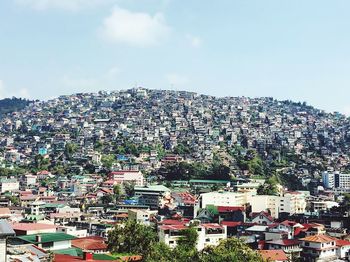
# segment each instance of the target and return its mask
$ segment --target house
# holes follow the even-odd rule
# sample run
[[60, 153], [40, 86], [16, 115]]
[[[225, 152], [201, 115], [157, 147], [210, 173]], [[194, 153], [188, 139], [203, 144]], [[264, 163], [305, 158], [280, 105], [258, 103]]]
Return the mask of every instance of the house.
[[6, 255], [7, 253], [7, 238], [15, 236], [15, 233], [12, 228], [10, 224], [5, 220], [0, 220], [0, 261], [7, 261]]
[[[215, 246], [219, 244], [220, 240], [227, 238], [227, 232], [226, 227], [218, 224], [210, 223], [212, 224], [202, 224], [195, 227], [198, 233], [197, 250], [201, 250], [207, 246], [211, 245]], [[181, 238], [183, 230], [188, 228], [188, 224], [177, 224], [173, 225], [164, 225], [160, 226], [158, 232], [159, 240], [165, 243], [171, 247], [175, 247], [177, 245], [177, 241]]]
[[140, 209], [129, 209], [128, 212], [128, 219], [134, 221], [136, 221], [143, 224], [150, 225], [151, 219], [157, 215], [157, 211], [146, 210]]
[[264, 211], [262, 211], [258, 213], [252, 213], [251, 220], [251, 222], [256, 223], [262, 225], [269, 225], [273, 223], [274, 222], [274, 218], [268, 213]]
[[18, 180], [14, 179], [1, 178], [0, 181], [0, 189], [1, 193], [10, 192], [18, 191], [19, 189], [19, 184]]
[[266, 241], [265, 244], [266, 245], [268, 250], [283, 250], [288, 257], [289, 259], [297, 257], [299, 257], [302, 250], [300, 247], [300, 241], [296, 239], [279, 239], [281, 240], [276, 240]]
[[48, 251], [55, 250], [71, 248], [71, 241], [76, 238], [76, 237], [63, 233], [39, 233], [41, 234], [37, 234], [18, 236], [17, 239], [19, 240], [19, 244], [34, 244], [38, 246], [38, 247]]
[[11, 217], [11, 212], [9, 208], [5, 207], [1, 208], [0, 209], [0, 219], [9, 219], [7, 218]]
[[349, 262], [350, 258], [350, 241], [346, 240], [342, 240], [338, 239], [336, 240], [336, 244], [338, 248], [337, 250], [337, 254], [338, 258], [343, 259], [347, 259]]
[[263, 258], [265, 260], [273, 262], [285, 262], [289, 261], [288, 258], [283, 250], [260, 250], [258, 251]]
[[112, 180], [120, 184], [126, 182], [133, 183], [138, 186], [143, 186], [144, 184], [144, 178], [143, 174], [139, 171], [127, 170], [119, 171], [111, 172], [109, 175], [109, 180]]
[[148, 186], [142, 187], [136, 186], [134, 187], [135, 197], [138, 197], [140, 206], [141, 205], [146, 205], [150, 207], [152, 209], [157, 209], [160, 204], [161, 204], [161, 200], [165, 197], [170, 197], [170, 189], [162, 185], [150, 185]]
[[337, 239], [330, 237], [326, 235], [312, 235], [307, 237], [300, 239], [302, 242], [301, 243], [302, 251], [301, 256], [311, 262], [316, 261], [337, 259], [337, 250], [338, 248], [336, 242]]
[[28, 235], [38, 234], [43, 233], [55, 233], [56, 231], [57, 226], [49, 224], [35, 223], [14, 223], [16, 224], [12, 224], [12, 227], [15, 232], [17, 236]]
[[96, 236], [88, 236], [90, 237], [86, 237], [74, 239], [72, 241], [72, 246], [86, 251], [90, 253], [103, 253], [107, 252], [107, 245], [104, 240], [104, 238]]

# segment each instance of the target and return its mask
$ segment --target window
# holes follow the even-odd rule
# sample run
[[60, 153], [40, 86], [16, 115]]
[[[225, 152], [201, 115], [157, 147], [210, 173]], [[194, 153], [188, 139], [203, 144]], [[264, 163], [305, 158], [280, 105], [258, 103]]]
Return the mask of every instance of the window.
[[174, 244], [174, 241], [169, 241], [169, 244]]
[[311, 244], [307, 242], [304, 243], [305, 246], [309, 246]]
[[210, 242], [210, 239], [208, 238], [207, 237], [206, 242]]

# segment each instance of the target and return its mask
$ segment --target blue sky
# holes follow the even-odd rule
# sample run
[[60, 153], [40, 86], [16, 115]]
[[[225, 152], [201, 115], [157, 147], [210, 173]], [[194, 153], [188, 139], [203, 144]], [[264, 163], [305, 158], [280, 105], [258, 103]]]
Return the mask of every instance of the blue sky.
[[1, 0], [0, 5], [0, 97], [17, 96], [45, 99], [76, 92], [127, 89], [136, 85], [148, 88], [185, 90], [220, 96], [272, 96], [278, 99], [287, 99], [302, 101], [328, 111], [339, 111], [350, 115], [350, 15], [350, 1], [346, 0], [263, 0], [221, 0], [215, 1], [193, 0]]

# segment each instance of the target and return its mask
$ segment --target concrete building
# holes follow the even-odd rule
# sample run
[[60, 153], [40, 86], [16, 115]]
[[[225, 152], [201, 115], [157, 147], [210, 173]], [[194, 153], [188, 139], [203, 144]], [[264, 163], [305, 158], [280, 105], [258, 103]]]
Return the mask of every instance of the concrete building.
[[0, 179], [0, 187], [1, 193], [8, 192], [18, 191], [19, 189], [19, 182], [15, 179], [11, 179], [4, 178]]
[[335, 189], [350, 189], [350, 174], [345, 174], [337, 172], [331, 173], [325, 172], [322, 174], [322, 178], [323, 184], [326, 188]]
[[[198, 233], [197, 250], [201, 250], [208, 246], [215, 246], [219, 244], [220, 240], [227, 238], [227, 230], [226, 226], [224, 226], [217, 224], [202, 224], [195, 227]], [[182, 235], [182, 230], [183, 230], [189, 227], [186, 225], [164, 225], [159, 227], [158, 235], [159, 237], [159, 241], [161, 241], [173, 248], [176, 247], [178, 241]]]
[[198, 202], [199, 208], [204, 208], [208, 205], [219, 206], [243, 206], [247, 204], [251, 198], [252, 194], [251, 192], [242, 192], [240, 193], [236, 192], [218, 191], [214, 191], [216, 192], [212, 192], [204, 193], [199, 196], [199, 200]]
[[328, 236], [326, 235], [312, 235], [314, 236], [309, 236], [301, 239], [301, 243], [302, 251], [301, 256], [308, 261], [312, 262], [315, 261], [332, 261], [336, 259], [337, 257], [337, 250], [338, 248], [336, 244], [336, 239]]

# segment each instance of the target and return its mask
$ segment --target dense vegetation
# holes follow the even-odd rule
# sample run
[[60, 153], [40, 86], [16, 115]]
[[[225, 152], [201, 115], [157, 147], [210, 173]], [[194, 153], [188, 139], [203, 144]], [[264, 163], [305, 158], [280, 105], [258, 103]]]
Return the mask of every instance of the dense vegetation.
[[0, 118], [7, 114], [8, 113], [10, 113], [21, 110], [27, 106], [31, 101], [25, 99], [12, 97], [14, 98], [9, 98], [1, 99], [0, 102]]
[[122, 226], [118, 225], [108, 234], [108, 249], [113, 253], [126, 253], [142, 255], [143, 261], [152, 262], [159, 261], [164, 262], [168, 261], [181, 262], [193, 261], [191, 262], [228, 261], [262, 262], [263, 260], [260, 255], [251, 249], [238, 239], [232, 238], [222, 240], [218, 246], [210, 246], [199, 252], [196, 247], [198, 236], [197, 231], [195, 227], [190, 227], [182, 231], [182, 237], [179, 239], [176, 247], [172, 249], [162, 242], [158, 242], [156, 231], [152, 227], [141, 224], [134, 221], [128, 221]]

